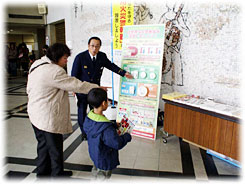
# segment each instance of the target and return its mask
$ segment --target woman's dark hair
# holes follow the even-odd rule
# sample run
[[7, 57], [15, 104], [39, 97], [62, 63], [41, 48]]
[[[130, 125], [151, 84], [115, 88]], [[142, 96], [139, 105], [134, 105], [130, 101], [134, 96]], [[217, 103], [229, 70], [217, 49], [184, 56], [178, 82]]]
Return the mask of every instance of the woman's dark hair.
[[100, 38], [98, 37], [91, 37], [88, 42], [88, 46], [89, 45], [92, 39], [98, 40], [100, 42], [100, 46], [102, 46], [102, 43]]
[[87, 97], [88, 104], [95, 108], [97, 108], [101, 105], [103, 101], [107, 101], [107, 92], [104, 90], [100, 88], [94, 88], [90, 90]]
[[67, 45], [60, 43], [56, 43], [54, 44], [48, 48], [46, 56], [53, 62], [56, 63], [58, 63], [59, 59], [63, 56], [65, 55], [69, 56], [71, 55], [71, 51], [70, 50], [67, 46]]

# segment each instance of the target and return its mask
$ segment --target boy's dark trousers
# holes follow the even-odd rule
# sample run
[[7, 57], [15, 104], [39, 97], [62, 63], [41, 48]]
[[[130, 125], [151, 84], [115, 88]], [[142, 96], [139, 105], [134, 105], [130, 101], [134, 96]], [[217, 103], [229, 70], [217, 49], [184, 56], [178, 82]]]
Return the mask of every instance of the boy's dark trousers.
[[42, 177], [42, 176], [46, 177], [53, 176], [57, 176], [62, 175], [64, 169], [63, 162], [63, 138], [62, 134], [58, 134], [47, 132], [40, 130], [34, 126], [32, 124], [35, 134], [36, 138], [38, 142], [37, 151], [38, 156], [37, 159], [37, 177]]

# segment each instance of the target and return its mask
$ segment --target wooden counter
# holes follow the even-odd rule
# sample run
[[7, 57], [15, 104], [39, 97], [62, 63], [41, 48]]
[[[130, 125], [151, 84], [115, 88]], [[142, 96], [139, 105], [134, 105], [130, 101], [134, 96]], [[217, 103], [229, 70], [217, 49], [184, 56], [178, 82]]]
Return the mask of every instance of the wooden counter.
[[167, 100], [163, 100], [165, 101], [164, 126], [164, 131], [168, 132], [169, 134], [173, 134], [196, 144], [212, 150], [232, 158], [236, 160], [241, 161], [240, 152], [240, 142], [241, 144], [240, 135], [241, 125], [239, 119], [234, 117], [229, 116], [216, 113], [198, 108], [187, 105]]

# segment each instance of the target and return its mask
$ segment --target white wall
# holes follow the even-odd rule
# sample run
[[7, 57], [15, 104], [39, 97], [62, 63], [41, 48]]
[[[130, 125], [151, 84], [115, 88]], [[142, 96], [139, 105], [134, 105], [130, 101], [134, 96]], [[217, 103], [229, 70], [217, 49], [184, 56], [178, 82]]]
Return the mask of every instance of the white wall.
[[[87, 0], [86, 3], [77, 3], [77, 15], [74, 9], [72, 17], [72, 34], [75, 38], [72, 43], [73, 47], [73, 57], [79, 53], [88, 49], [88, 41], [90, 37], [94, 36], [98, 36], [102, 41], [102, 46], [100, 50], [101, 51], [106, 53], [108, 58], [111, 60], [111, 6], [109, 2], [103, 2], [103, 4], [98, 2], [96, 3], [87, 3]], [[112, 72], [105, 68], [101, 80], [101, 86], [112, 86]], [[119, 75], [113, 74], [114, 78], [115, 92], [115, 99], [118, 100], [119, 88]], [[112, 90], [108, 90], [108, 96], [112, 99], [112, 93], [111, 95]], [[121, 64], [114, 62], [119, 66]]]
[[[47, 5], [48, 9], [47, 20], [47, 24], [53, 24], [59, 21], [64, 20], [65, 22], [66, 43], [71, 50], [72, 52], [73, 48], [72, 43], [73, 38], [72, 31], [72, 23], [71, 19], [73, 7], [73, 3], [69, 2], [63, 3], [64, 2], [60, 2], [60, 4], [56, 2], [54, 3], [48, 2]], [[73, 57], [69, 57], [68, 68], [68, 72], [70, 75], [71, 68], [73, 61]]]
[[[241, 62], [240, 58], [241, 48], [241, 10], [237, 4], [225, 3], [208, 3], [185, 3], [180, 17], [182, 22], [181, 39], [178, 52], [174, 52], [166, 56], [168, 62], [172, 59], [174, 63], [174, 67], [167, 74], [163, 75], [163, 82], [169, 84], [162, 84], [162, 93], [167, 93], [175, 90], [183, 93], [199, 95], [202, 97], [211, 97], [218, 101], [236, 106], [240, 105]], [[55, 16], [57, 20], [65, 17], [66, 27], [66, 34], [68, 43], [72, 48], [72, 55], [70, 58], [70, 64], [67, 70], [71, 70], [72, 63], [75, 56], [79, 53], [87, 49], [87, 45], [88, 39], [92, 36], [99, 36], [102, 40], [102, 44], [101, 51], [107, 53], [108, 58], [111, 58], [111, 4], [106, 2], [100, 3], [93, 3], [84, 1], [77, 3], [77, 10], [76, 14], [74, 3], [64, 9], [61, 7], [49, 7], [48, 22], [55, 21]], [[153, 3], [146, 1], [144, 11], [149, 15], [138, 20], [138, 24], [152, 24], [165, 23], [161, 17], [170, 18], [171, 12], [166, 5], [173, 8], [173, 4], [165, 4], [167, 2]], [[111, 85], [111, 72], [105, 68], [102, 78], [102, 85]], [[116, 77], [115, 85], [117, 86], [115, 97], [118, 98], [118, 91], [119, 77]], [[183, 74], [183, 85], [182, 83], [181, 74]], [[159, 106], [163, 109], [162, 101]], [[168, 53], [174, 50], [169, 48]]]

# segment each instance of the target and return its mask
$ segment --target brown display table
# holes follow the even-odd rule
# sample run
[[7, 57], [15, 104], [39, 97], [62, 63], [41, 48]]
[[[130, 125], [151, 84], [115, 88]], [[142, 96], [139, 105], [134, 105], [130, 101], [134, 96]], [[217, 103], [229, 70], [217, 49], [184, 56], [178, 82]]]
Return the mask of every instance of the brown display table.
[[217, 152], [232, 158], [236, 160], [241, 161], [240, 152], [240, 142], [241, 144], [240, 136], [240, 132], [241, 128], [240, 119], [222, 114], [203, 109], [180, 103], [169, 100], [163, 99], [165, 101], [164, 122], [164, 131], [182, 138], [201, 146], [206, 148]]

